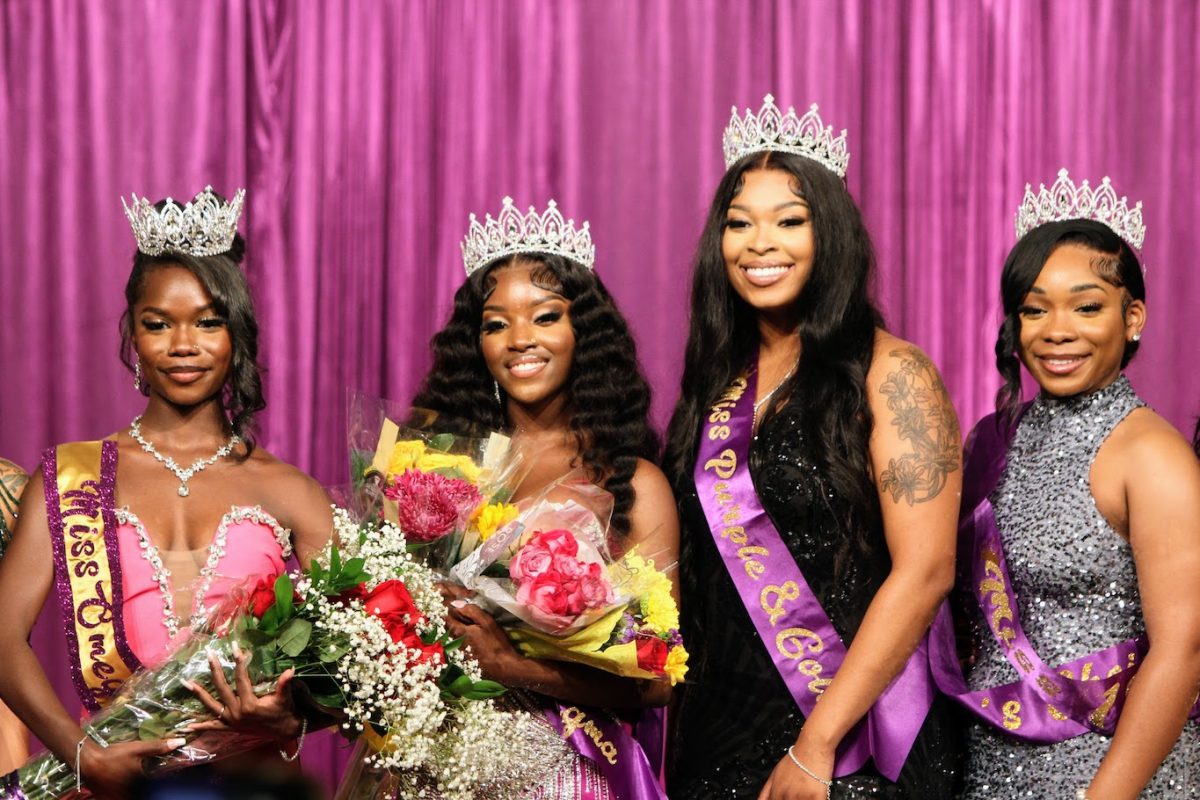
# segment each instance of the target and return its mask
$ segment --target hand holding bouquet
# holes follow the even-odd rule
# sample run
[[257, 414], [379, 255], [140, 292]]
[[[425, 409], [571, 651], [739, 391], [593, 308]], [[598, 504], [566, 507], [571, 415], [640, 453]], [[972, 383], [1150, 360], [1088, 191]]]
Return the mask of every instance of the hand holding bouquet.
[[[526, 736], [533, 721], [495, 708], [490, 700], [504, 688], [481, 678], [478, 667], [445, 632], [444, 608], [435, 573], [412, 558], [404, 534], [391, 523], [355, 523], [346, 511], [335, 508], [333, 540], [305, 571], [234, 594], [158, 668], [135, 675], [106, 709], [87, 722], [86, 733], [100, 744], [183, 737], [190, 741], [158, 763], [158, 768], [174, 768], [244, 750], [248, 739], [232, 730], [195, 731], [217, 715], [188, 688], [196, 684], [214, 693], [214, 666], [232, 680], [235, 647], [251, 654], [247, 668], [257, 693], [267, 692], [289, 668], [314, 702], [343, 719], [342, 733], [350, 738], [362, 738], [371, 750], [366, 763], [388, 775], [407, 797], [434, 790], [444, 798], [472, 798], [483, 786], [509, 797], [556, 765], [521, 763], [522, 753], [501, 752], [493, 747], [494, 736]], [[76, 790], [74, 768], [45, 753], [9, 776], [0, 797], [61, 798]]]

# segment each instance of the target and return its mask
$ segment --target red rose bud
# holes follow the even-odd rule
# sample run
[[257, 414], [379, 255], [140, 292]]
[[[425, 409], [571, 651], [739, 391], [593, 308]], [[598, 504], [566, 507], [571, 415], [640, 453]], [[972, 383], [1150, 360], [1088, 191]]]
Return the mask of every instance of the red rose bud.
[[640, 669], [659, 674], [663, 673], [668, 655], [669, 649], [665, 642], [656, 637], [646, 636], [639, 636], [636, 643], [637, 662]]
[[273, 580], [260, 579], [250, 595], [248, 606], [250, 613], [257, 618], [261, 618], [274, 605], [276, 600]]

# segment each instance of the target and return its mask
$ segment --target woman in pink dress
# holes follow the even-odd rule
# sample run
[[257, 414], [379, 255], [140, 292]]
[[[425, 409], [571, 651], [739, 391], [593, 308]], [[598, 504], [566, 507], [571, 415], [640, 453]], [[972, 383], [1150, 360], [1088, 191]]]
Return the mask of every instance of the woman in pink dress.
[[[124, 360], [133, 372], [135, 389], [148, 398], [145, 410], [125, 428], [99, 441], [69, 443], [46, 451], [40, 470], [31, 477], [21, 518], [0, 569], [0, 596], [5, 597], [7, 614], [0, 623], [0, 650], [7, 658], [0, 676], [0, 696], [45, 745], [68, 764], [76, 765], [85, 786], [99, 797], [123, 797], [142, 770], [143, 760], [183, 745], [182, 739], [101, 746], [86, 735], [77, 717], [63, 706], [27, 641], [35, 620], [53, 587], [62, 613], [73, 681], [87, 714], [100, 710], [139, 666], [152, 666], [234, 586], [254, 577], [274, 579], [293, 549], [305, 560], [324, 545], [332, 525], [327, 495], [311, 478], [254, 445], [253, 417], [264, 406], [257, 357], [257, 325], [247, 283], [239, 268], [245, 244], [235, 230], [245, 194], [241, 190], [229, 203], [208, 188], [184, 207], [169, 199], [154, 205], [136, 198], [127, 210], [139, 246], [125, 290], [127, 305], [121, 323]], [[220, 685], [217, 697], [195, 690], [219, 720], [205, 726], [233, 728], [275, 738], [289, 756], [306, 725], [291, 704], [287, 673], [274, 693], [261, 698]]]

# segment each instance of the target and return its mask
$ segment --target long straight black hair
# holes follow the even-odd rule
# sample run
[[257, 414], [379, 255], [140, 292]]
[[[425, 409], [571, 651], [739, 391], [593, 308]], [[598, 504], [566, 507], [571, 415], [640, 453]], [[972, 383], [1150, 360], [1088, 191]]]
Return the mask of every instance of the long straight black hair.
[[814, 253], [811, 275], [796, 302], [801, 350], [797, 371], [780, 391], [801, 406], [803, 424], [826, 479], [850, 511], [841, 526], [845, 536], [838, 550], [839, 566], [851, 552], [869, 553], [872, 549], [867, 531], [881, 526], [878, 497], [869, 474], [869, 441], [873, 423], [865, 382], [872, 359], [876, 329], [884, 324], [870, 293], [874, 268], [873, 248], [860, 213], [842, 180], [818, 162], [792, 154], [768, 152], [748, 155], [728, 169], [716, 191], [694, 259], [689, 330], [680, 398], [670, 421], [664, 466], [678, 494], [690, 491], [702, 417], [720, 393], [745, 366], [760, 342], [755, 310], [739, 297], [728, 280], [721, 244], [729, 206], [742, 187], [746, 173], [756, 170], [779, 170], [791, 176], [794, 191], [808, 203], [811, 213]]

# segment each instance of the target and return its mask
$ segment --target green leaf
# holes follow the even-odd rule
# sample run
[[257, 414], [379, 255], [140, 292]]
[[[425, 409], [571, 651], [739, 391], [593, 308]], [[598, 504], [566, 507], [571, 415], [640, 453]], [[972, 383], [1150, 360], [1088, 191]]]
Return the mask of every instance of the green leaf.
[[312, 634], [312, 624], [303, 618], [297, 617], [292, 619], [281, 629], [278, 639], [279, 649], [288, 656], [295, 657], [300, 655], [308, 645]]
[[449, 684], [448, 688], [452, 692], [461, 696], [466, 692], [472, 689], [474, 684], [470, 677], [466, 675], [461, 675]]
[[477, 682], [467, 691], [462, 695], [465, 699], [474, 700], [479, 700], [492, 699], [503, 695], [508, 690], [503, 685], [492, 681], [484, 680]]
[[155, 740], [165, 738], [167, 733], [166, 727], [160, 719], [151, 716], [143, 720], [138, 727], [138, 735], [140, 740], [145, 741]]
[[275, 607], [279, 609], [280, 613], [281, 619], [286, 619], [292, 616], [294, 609], [293, 601], [294, 587], [289, 575], [286, 572], [279, 575], [274, 586], [276, 600]]
[[453, 434], [444, 432], [432, 435], [428, 440], [428, 445], [430, 448], [446, 452], [453, 446], [455, 438]]
[[459, 637], [443, 643], [443, 650], [448, 653], [453, 652], [461, 648], [461, 647], [465, 641], [465, 637]]

